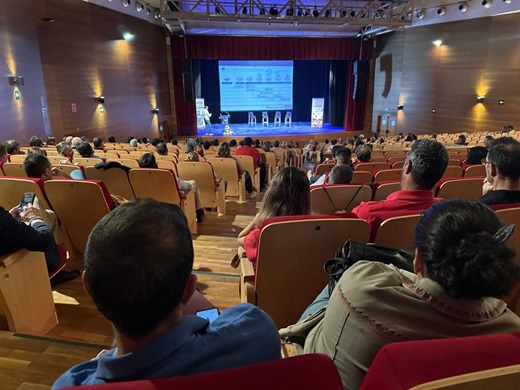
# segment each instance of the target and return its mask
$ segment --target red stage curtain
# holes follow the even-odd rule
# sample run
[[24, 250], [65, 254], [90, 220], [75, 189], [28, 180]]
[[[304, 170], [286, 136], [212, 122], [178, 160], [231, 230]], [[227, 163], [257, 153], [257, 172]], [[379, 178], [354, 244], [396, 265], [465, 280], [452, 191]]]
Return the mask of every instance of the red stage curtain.
[[363, 122], [365, 103], [366, 87], [359, 99], [355, 100], [353, 98], [354, 88], [355, 84], [353, 72], [354, 62], [350, 62], [350, 68], [349, 75], [347, 79], [347, 97], [346, 101], [345, 114], [344, 129], [348, 131], [352, 131], [361, 130], [363, 127]]
[[[249, 59], [266, 60], [343, 60], [354, 61], [360, 59], [371, 59], [373, 50], [372, 41], [366, 41], [356, 38], [308, 38], [266, 37], [205, 36], [196, 35], [181, 37], [171, 37], [172, 64], [174, 76], [174, 91], [179, 135], [196, 135], [195, 108], [194, 102], [184, 102], [182, 87], [182, 60], [186, 59], [245, 60]], [[358, 130], [362, 128], [364, 111], [364, 99], [352, 100], [353, 79], [349, 76], [347, 92], [346, 113], [344, 126], [345, 130]], [[360, 45], [364, 46], [360, 52]]]

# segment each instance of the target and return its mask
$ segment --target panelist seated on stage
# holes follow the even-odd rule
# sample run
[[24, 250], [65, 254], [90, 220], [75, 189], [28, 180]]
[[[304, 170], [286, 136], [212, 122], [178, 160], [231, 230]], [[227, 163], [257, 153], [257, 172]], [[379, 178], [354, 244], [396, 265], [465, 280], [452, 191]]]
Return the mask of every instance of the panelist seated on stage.
[[211, 322], [201, 317], [183, 314], [183, 305], [188, 304], [196, 288], [196, 277], [192, 272], [194, 255], [191, 235], [186, 218], [178, 206], [147, 199], [139, 199], [120, 206], [99, 221], [90, 234], [85, 253], [83, 280], [85, 287], [98, 309], [113, 325], [115, 336], [115, 348], [100, 354], [96, 359], [82, 363], [65, 372], [53, 385], [53, 389], [73, 386], [168, 377], [193, 374], [247, 365], [280, 358], [280, 341], [275, 324], [269, 316], [257, 307], [246, 303], [228, 309]]

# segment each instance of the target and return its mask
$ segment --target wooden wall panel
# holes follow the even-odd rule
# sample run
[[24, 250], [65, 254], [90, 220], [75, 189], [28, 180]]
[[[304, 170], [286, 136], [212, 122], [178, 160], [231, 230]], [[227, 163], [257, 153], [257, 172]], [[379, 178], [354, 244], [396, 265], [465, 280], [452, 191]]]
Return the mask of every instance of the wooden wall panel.
[[[171, 115], [166, 55], [165, 30], [141, 20], [82, 1], [58, 0], [31, 1], [27, 0], [10, 1], [0, 0], [3, 9], [0, 15], [0, 74], [7, 77], [0, 79], [0, 142], [13, 137], [25, 144], [33, 133], [44, 137], [41, 107], [42, 98], [48, 108], [53, 136], [60, 138], [66, 135], [85, 135], [90, 138], [100, 135], [106, 137], [112, 135], [124, 140], [128, 135], [153, 137], [158, 135], [159, 120], [169, 120]], [[20, 88], [22, 99], [18, 102], [14, 100], [14, 88], [8, 84], [7, 76], [14, 73], [25, 77], [25, 86]], [[100, 113], [101, 106], [94, 98], [102, 94], [106, 97], [105, 114]], [[123, 32], [134, 33], [134, 40], [126, 42], [123, 38]], [[160, 116], [152, 115], [151, 110], [157, 106], [160, 110]], [[57, 20], [53, 23], [44, 22], [43, 17], [50, 17]], [[72, 112], [71, 103], [76, 103], [77, 113]]]
[[[385, 104], [392, 107], [400, 103], [404, 104], [404, 110], [398, 113], [396, 132], [413, 132], [420, 133], [501, 130], [503, 125], [510, 124], [516, 127], [520, 126], [520, 113], [516, 108], [520, 102], [517, 92], [520, 86], [520, 31], [517, 27], [520, 21], [520, 15], [512, 14], [408, 29], [401, 33], [394, 33], [377, 43], [385, 48], [377, 51], [377, 62], [385, 61], [383, 54], [388, 55], [388, 47], [393, 61], [394, 72], [401, 72], [400, 85], [395, 86], [398, 97], [394, 94], [385, 99], [376, 92], [382, 88], [382, 80], [376, 73], [375, 78], [374, 111]], [[444, 44], [440, 47], [435, 47], [431, 42], [440, 38]], [[476, 99], [477, 95], [485, 97], [484, 104], [477, 104]], [[504, 99], [507, 103], [501, 107], [498, 103], [498, 99]], [[378, 115], [374, 112], [373, 120], [374, 126]], [[437, 113], [430, 112], [434, 107]]]

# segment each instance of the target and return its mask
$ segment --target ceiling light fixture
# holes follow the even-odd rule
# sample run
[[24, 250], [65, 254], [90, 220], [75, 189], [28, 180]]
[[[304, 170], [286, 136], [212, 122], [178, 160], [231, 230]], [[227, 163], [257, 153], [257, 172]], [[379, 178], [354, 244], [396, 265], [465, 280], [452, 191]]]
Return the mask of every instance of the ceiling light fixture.
[[482, 0], [481, 4], [486, 8], [490, 8], [492, 6], [493, 2], [493, 0]]
[[141, 12], [144, 8], [144, 5], [139, 2], [136, 2], [135, 4], [135, 8], [137, 12]]
[[499, 105], [504, 105], [505, 104], [505, 100], [501, 99], [498, 101]]
[[433, 43], [436, 47], [440, 47], [442, 44], [443, 43], [442, 40], [438, 39], [438, 40], [433, 41]]
[[463, 13], [467, 12], [468, 8], [468, 6], [467, 2], [463, 2], [461, 3], [460, 3], [458, 7], [459, 11]]
[[127, 7], [130, 6], [131, 2], [131, 0], [121, 0], [121, 2], [123, 6], [123, 7]]
[[425, 14], [425, 10], [419, 10], [416, 15], [418, 19], [422, 19], [424, 18], [426, 13]]
[[437, 14], [440, 16], [441, 16], [445, 15], [446, 11], [446, 7], [441, 7], [437, 10]]

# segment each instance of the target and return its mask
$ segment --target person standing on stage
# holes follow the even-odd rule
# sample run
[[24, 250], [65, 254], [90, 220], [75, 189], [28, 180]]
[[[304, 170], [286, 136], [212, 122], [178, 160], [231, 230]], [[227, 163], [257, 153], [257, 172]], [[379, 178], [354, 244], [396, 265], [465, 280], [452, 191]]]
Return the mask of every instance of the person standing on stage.
[[203, 112], [203, 116], [205, 124], [208, 129], [211, 129], [211, 123], [210, 118], [212, 115], [213, 114], [209, 112], [208, 106], [205, 106]]

